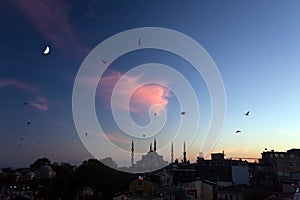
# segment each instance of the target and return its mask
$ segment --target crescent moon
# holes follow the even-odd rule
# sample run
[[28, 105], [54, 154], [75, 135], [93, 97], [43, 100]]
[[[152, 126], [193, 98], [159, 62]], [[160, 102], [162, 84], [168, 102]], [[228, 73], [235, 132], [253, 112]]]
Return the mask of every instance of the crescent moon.
[[46, 46], [46, 47], [43, 53], [46, 55], [47, 54], [51, 51], [50, 50], [49, 46]]

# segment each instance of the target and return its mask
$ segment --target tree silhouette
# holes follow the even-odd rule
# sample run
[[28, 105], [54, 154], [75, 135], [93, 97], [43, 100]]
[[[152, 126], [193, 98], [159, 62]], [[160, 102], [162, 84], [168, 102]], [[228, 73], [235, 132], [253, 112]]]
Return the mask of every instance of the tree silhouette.
[[35, 172], [36, 171], [42, 166], [45, 165], [50, 165], [51, 163], [51, 162], [48, 158], [44, 157], [45, 158], [40, 158], [36, 160], [33, 164], [30, 165], [30, 169]]
[[[113, 195], [118, 192], [123, 192], [128, 191], [129, 186], [130, 182], [130, 175], [127, 173], [118, 171], [107, 166], [101, 162], [95, 159], [89, 159], [88, 161], [84, 161], [75, 171], [75, 179], [74, 183], [77, 183], [77, 188], [81, 186], [87, 186], [93, 189], [96, 198], [112, 199]], [[111, 160], [110, 158], [106, 160]]]

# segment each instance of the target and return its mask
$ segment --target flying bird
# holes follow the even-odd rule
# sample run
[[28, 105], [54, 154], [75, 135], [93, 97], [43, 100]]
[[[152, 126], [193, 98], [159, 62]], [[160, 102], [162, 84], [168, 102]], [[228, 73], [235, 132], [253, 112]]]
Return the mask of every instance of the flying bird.
[[47, 55], [50, 51], [50, 47], [48, 46], [47, 45], [43, 53], [45, 55]]
[[102, 63], [105, 64], [108, 62], [106, 61], [105, 60], [101, 58]]
[[143, 44], [141, 42], [141, 38], [139, 38], [138, 41], [138, 45], [139, 45]]
[[240, 133], [242, 131], [238, 130], [237, 129], [236, 133]]
[[28, 105], [28, 103], [26, 102], [24, 102], [24, 105]]
[[147, 135], [143, 134], [143, 138], [144, 137]]
[[156, 116], [157, 114], [155, 111], [154, 115]]
[[249, 116], [250, 112], [251, 111], [248, 111], [243, 115], [248, 116]]
[[186, 112], [181, 112], [181, 114], [182, 116], [186, 114]]
[[27, 124], [27, 126], [31, 124], [33, 122], [28, 121]]

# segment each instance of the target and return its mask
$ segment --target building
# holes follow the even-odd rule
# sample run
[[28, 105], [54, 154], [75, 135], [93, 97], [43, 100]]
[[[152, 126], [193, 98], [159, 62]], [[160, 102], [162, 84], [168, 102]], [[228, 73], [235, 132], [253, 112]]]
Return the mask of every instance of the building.
[[152, 180], [151, 179], [147, 177], [147, 178], [143, 176], [139, 176], [139, 177], [131, 182], [130, 187], [130, 193], [143, 194], [148, 195], [152, 195], [156, 189], [157, 189], [159, 185], [156, 181]]
[[292, 181], [292, 178], [291, 173], [295, 172], [300, 170], [300, 149], [291, 149], [285, 152], [280, 152], [272, 150], [270, 151], [264, 151], [262, 154], [262, 159], [259, 160], [259, 166], [261, 170], [260, 170], [263, 177], [261, 178], [267, 178], [266, 176], [270, 177], [272, 172], [274, 184], [277, 189], [281, 187], [281, 183]]
[[243, 200], [248, 197], [249, 197], [249, 190], [247, 186], [245, 185], [234, 185], [236, 186], [231, 186], [225, 187], [218, 189], [217, 194], [219, 200]]
[[198, 158], [196, 167], [197, 171], [197, 176], [199, 176], [201, 180], [206, 180], [214, 182], [220, 187], [224, 186], [233, 185], [244, 184], [249, 185], [249, 170], [248, 163], [245, 161], [239, 160], [225, 159], [225, 155], [224, 152], [222, 153], [212, 153], [211, 156], [211, 160], [206, 160], [203, 158]]
[[196, 180], [194, 181], [183, 183], [180, 184], [179, 187], [183, 188], [186, 195], [192, 197], [197, 200], [209, 200], [214, 199], [215, 189], [216, 188], [214, 183], [206, 181]]

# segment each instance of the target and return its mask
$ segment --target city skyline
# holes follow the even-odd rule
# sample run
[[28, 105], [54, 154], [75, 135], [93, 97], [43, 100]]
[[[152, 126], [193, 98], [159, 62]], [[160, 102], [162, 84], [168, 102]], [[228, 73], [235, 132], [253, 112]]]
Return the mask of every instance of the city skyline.
[[[296, 1], [283, 2], [279, 1], [215, 2], [204, 2], [192, 1], [189, 5], [179, 1], [169, 2], [123, 2], [90, 0], [85, 2], [61, 1], [31, 1], [24, 2], [15, 0], [8, 2], [0, 2], [1, 35], [0, 84], [0, 132], [1, 138], [0, 145], [5, 151], [0, 151], [0, 166], [25, 166], [40, 157], [48, 157], [54, 161], [80, 162], [92, 157], [83, 144], [80, 137], [93, 141], [98, 134], [92, 130], [81, 130], [78, 134], [72, 116], [72, 97], [73, 87], [77, 72], [89, 52], [106, 39], [123, 31], [141, 27], [160, 27], [175, 30], [189, 36], [203, 46], [218, 68], [224, 84], [226, 95], [226, 116], [220, 138], [218, 138], [212, 152], [225, 152], [228, 157], [259, 158], [264, 149], [282, 151], [299, 147], [300, 131], [299, 119], [300, 107], [299, 79], [300, 25], [296, 22], [300, 17], [300, 3]], [[130, 151], [132, 138], [120, 137], [121, 133], [114, 121], [112, 111], [109, 107], [113, 86], [121, 77], [136, 66], [147, 63], [160, 63], [167, 65], [180, 72], [189, 81], [199, 101], [200, 113], [199, 129], [192, 145], [187, 146], [187, 156], [190, 161], [195, 161], [200, 152], [205, 133], [209, 126], [212, 111], [210, 96], [203, 77], [195, 72], [190, 63], [172, 53], [149, 49], [142, 49], [125, 54], [112, 63], [103, 75], [97, 88], [96, 105], [97, 116], [106, 133], [107, 138], [127, 153], [127, 157], [112, 158], [120, 165], [130, 164]], [[139, 88], [134, 92], [129, 104], [131, 118], [139, 125], [146, 126], [153, 119], [160, 117], [161, 108], [165, 109], [168, 116], [165, 128], [157, 139], [158, 152], [164, 156], [165, 160], [171, 160], [170, 152], [172, 139], [182, 119], [186, 121], [188, 127], [196, 123], [189, 118], [190, 111], [180, 109], [180, 102], [166, 86], [172, 86], [176, 80], [165, 78], [165, 86], [154, 84]], [[140, 73], [133, 76], [128, 74], [126, 82], [130, 87], [141, 84], [141, 80], [150, 79], [152, 75]], [[174, 159], [183, 154], [183, 141], [191, 140], [182, 133], [178, 138], [182, 143], [174, 142]], [[143, 155], [149, 147], [137, 142], [136, 151]], [[86, 84], [94, 84], [98, 77], [90, 77], [82, 81]], [[149, 117], [148, 108], [154, 104], [162, 105], [153, 112]], [[141, 141], [152, 141], [153, 137], [147, 138], [147, 133], [141, 133]], [[144, 44], [143, 37], [136, 37], [136, 45]], [[114, 109], [123, 111], [124, 107], [119, 103]], [[99, 57], [99, 64], [107, 63], [105, 59]], [[129, 91], [129, 87], [123, 84], [122, 91]], [[48, 45], [49, 53], [43, 53]], [[250, 110], [249, 116], [243, 115]], [[187, 133], [194, 131], [186, 128]], [[121, 98], [124, 93], [117, 93]], [[242, 130], [237, 135], [236, 130]], [[157, 76], [163, 75], [158, 71]], [[182, 117], [181, 112], [186, 112]]]

